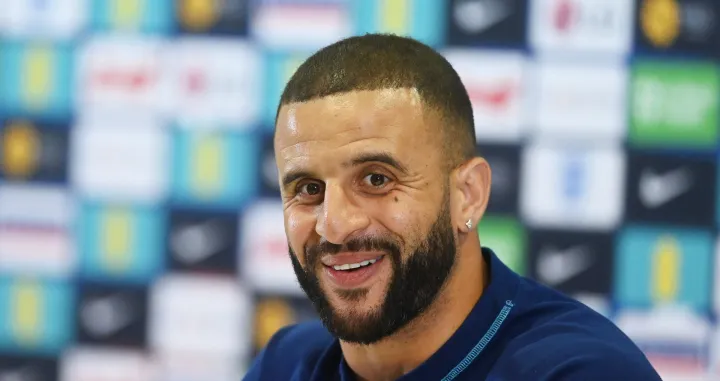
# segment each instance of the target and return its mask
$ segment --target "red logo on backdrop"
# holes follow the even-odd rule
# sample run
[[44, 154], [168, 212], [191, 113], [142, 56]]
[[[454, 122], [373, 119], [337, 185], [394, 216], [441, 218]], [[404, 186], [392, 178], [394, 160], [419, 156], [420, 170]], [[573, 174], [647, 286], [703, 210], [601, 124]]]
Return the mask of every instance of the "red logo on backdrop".
[[195, 67], [197, 68], [191, 68], [185, 73], [184, 82], [184, 90], [190, 95], [196, 96], [205, 95], [211, 92], [216, 93], [227, 93], [229, 94], [237, 92], [242, 85], [238, 80], [230, 78], [214, 78], [210, 76], [208, 71]]
[[194, 94], [198, 94], [206, 91], [207, 87], [207, 78], [204, 72], [198, 69], [192, 69], [187, 73], [186, 82], [186, 87], [189, 93]]
[[516, 85], [512, 82], [506, 82], [495, 86], [478, 86], [468, 87], [468, 94], [471, 100], [475, 103], [480, 103], [494, 109], [504, 109], [509, 105], [515, 93]]
[[96, 86], [114, 88], [131, 91], [136, 91], [144, 89], [152, 85], [156, 74], [151, 70], [125, 71], [109, 70], [95, 73], [91, 78], [91, 83]]
[[288, 259], [289, 249], [287, 240], [270, 238], [257, 244], [253, 251], [255, 253], [263, 253], [270, 257], [274, 259], [279, 259], [283, 260]]
[[559, 0], [556, 4], [554, 16], [554, 24], [556, 29], [563, 32], [567, 32], [572, 25], [575, 8], [573, 2], [570, 0]]

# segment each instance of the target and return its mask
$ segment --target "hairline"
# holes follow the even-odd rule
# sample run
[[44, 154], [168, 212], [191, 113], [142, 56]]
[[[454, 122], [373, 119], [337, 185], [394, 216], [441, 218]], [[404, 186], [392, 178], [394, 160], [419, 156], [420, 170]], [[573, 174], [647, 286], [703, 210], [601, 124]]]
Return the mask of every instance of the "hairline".
[[[454, 123], [461, 124], [465, 122], [461, 118], [446, 110], [440, 105], [434, 104], [426, 98], [416, 86], [398, 86], [396, 87], [384, 87], [360, 88], [328, 94], [314, 96], [301, 100], [281, 100], [277, 108], [276, 113], [273, 131], [273, 140], [276, 135], [279, 116], [283, 107], [290, 107], [324, 99], [363, 91], [374, 92], [388, 90], [410, 90], [415, 92], [419, 97], [423, 107], [421, 113], [423, 121], [427, 123], [428, 116], [436, 118], [436, 123]], [[452, 153], [447, 153], [443, 147], [438, 147], [443, 153], [443, 165], [447, 167], [452, 167], [459, 164]], [[440, 135], [443, 142], [450, 143], [453, 137], [449, 127], [437, 126]], [[467, 159], [463, 157], [460, 161]], [[461, 127], [466, 129], [466, 126]], [[425, 127], [430, 128], [430, 126]]]

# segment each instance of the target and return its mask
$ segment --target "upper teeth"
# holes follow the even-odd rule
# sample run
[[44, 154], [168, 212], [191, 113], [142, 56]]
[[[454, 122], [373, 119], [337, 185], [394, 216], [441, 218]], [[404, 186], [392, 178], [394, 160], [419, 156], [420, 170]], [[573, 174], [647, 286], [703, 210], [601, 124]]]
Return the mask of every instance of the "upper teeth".
[[336, 270], [347, 270], [354, 269], [365, 266], [375, 263], [378, 259], [371, 259], [373, 260], [368, 260], [357, 263], [338, 265], [332, 267]]

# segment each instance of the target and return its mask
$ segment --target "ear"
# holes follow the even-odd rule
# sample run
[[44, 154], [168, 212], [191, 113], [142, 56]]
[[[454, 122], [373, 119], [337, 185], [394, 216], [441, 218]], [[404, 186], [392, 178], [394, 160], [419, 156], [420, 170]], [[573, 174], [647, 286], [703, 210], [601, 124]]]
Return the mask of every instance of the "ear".
[[[458, 197], [456, 202], [455, 215], [458, 220], [453, 222], [460, 232], [467, 233], [475, 231], [478, 222], [484, 214], [489, 200], [491, 185], [491, 170], [489, 165], [485, 159], [476, 156], [456, 169], [455, 178], [455, 186]], [[466, 225], [468, 221], [472, 222], [470, 228]]]

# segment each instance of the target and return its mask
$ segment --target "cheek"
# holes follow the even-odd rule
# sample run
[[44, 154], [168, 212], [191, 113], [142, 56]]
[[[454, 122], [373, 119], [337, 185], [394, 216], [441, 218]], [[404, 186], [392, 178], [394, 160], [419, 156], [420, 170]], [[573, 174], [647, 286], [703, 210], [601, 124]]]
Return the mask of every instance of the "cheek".
[[422, 212], [417, 205], [409, 206], [398, 203], [386, 208], [383, 212], [383, 225], [391, 232], [401, 238], [405, 247], [412, 246], [418, 240], [422, 230], [431, 220], [430, 216]]
[[408, 202], [402, 199], [398, 202], [393, 202], [385, 204], [380, 212], [391, 230], [401, 232], [414, 231], [431, 222], [433, 217], [429, 211], [427, 206], [417, 202]]
[[314, 232], [315, 224], [315, 220], [314, 216], [305, 213], [301, 213], [293, 211], [286, 211], [285, 216], [285, 231], [292, 249], [298, 256], [298, 261], [304, 265], [305, 261], [304, 255], [301, 254], [306, 243], [311, 239]]
[[389, 226], [392, 230], [396, 230], [398, 228], [406, 228], [412, 225], [416, 224], [417, 214], [408, 208], [388, 208], [389, 215], [388, 222], [391, 226]]

